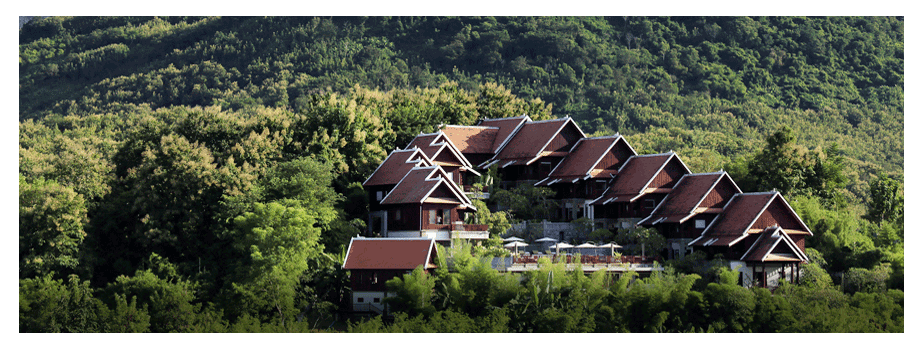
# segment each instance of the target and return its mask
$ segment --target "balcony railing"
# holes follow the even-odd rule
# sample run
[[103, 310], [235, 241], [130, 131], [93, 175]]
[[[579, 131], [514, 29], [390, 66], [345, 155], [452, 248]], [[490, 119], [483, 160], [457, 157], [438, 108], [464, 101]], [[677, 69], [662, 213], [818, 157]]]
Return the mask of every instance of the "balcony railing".
[[451, 225], [453, 231], [488, 231], [488, 225], [482, 224], [461, 224], [455, 223]]
[[[662, 263], [659, 258], [635, 256], [628, 256], [626, 255], [618, 257], [599, 255], [583, 255], [579, 257], [579, 262], [584, 265], [607, 264], [621, 264], [644, 265], [651, 265], [656, 261]], [[536, 264], [540, 258], [545, 257], [550, 258], [552, 262], [564, 262], [568, 264], [573, 264], [577, 262], [576, 255], [536, 255], [515, 257], [512, 264]]]

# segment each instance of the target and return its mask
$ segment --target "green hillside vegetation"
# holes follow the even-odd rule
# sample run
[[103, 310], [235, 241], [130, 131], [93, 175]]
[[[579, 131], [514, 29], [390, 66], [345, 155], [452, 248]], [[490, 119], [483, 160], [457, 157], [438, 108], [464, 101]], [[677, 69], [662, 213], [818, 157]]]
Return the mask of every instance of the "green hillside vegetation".
[[[874, 17], [655, 18], [445, 17], [296, 18], [206, 17], [50, 17], [29, 21], [20, 30], [19, 194], [20, 198], [20, 331], [306, 331], [326, 329], [348, 305], [348, 277], [339, 269], [348, 239], [364, 231], [368, 198], [360, 185], [392, 149], [403, 147], [419, 132], [432, 132], [441, 124], [473, 125], [480, 119], [528, 115], [537, 120], [571, 115], [588, 135], [623, 134], [640, 154], [675, 150], [696, 173], [727, 169], [744, 191], [781, 190], [816, 235], [808, 239], [815, 282], [768, 295], [719, 283], [719, 272], [701, 269], [695, 261], [673, 262], [674, 272], [633, 283], [592, 279], [606, 314], [578, 313], [572, 292], [587, 282], [574, 275], [537, 294], [537, 285], [510, 283], [473, 264], [470, 271], [441, 271], [430, 280], [405, 283], [440, 283], [427, 311], [408, 309], [394, 324], [353, 323], [351, 330], [416, 331], [435, 320], [477, 326], [470, 331], [902, 331], [903, 221], [903, 19]], [[800, 318], [799, 328], [750, 315], [735, 320], [693, 319], [700, 309], [717, 316], [724, 297], [780, 307]], [[697, 302], [645, 307], [663, 296], [646, 291], [655, 285]], [[488, 283], [498, 283], [497, 294], [472, 307], [475, 293]], [[661, 318], [635, 326], [635, 315]], [[554, 321], [573, 326], [545, 330]], [[51, 300], [67, 300], [60, 308]]]

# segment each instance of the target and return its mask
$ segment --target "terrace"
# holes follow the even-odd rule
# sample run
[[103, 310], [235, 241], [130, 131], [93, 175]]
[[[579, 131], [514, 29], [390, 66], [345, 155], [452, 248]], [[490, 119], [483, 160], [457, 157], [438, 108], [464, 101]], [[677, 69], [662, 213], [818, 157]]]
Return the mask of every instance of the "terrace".
[[494, 258], [493, 268], [503, 272], [521, 272], [539, 269], [539, 260], [546, 257], [552, 262], [564, 262], [568, 271], [573, 271], [578, 265], [585, 273], [591, 273], [600, 270], [615, 272], [635, 271], [641, 273], [647, 273], [664, 270], [661, 266], [662, 261], [658, 258], [635, 256], [582, 255], [576, 254], [534, 254], [509, 257], [505, 258]]

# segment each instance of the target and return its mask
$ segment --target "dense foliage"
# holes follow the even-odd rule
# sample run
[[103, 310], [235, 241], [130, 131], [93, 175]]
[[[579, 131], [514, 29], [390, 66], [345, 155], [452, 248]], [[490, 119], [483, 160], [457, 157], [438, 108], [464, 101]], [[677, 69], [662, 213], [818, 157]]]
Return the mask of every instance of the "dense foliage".
[[454, 259], [454, 272], [441, 267], [430, 276], [419, 270], [388, 282], [391, 291], [396, 293], [390, 303], [402, 311], [395, 314], [392, 322], [384, 322], [381, 317], [350, 325], [349, 330], [355, 332], [761, 332], [903, 332], [903, 291], [843, 293], [830, 286], [821, 287], [784, 284], [773, 293], [763, 288], [748, 289], [737, 285], [737, 273], [721, 268], [705, 281], [700, 275], [676, 273], [672, 266], [645, 278], [638, 278], [633, 271], [615, 279], [601, 271], [586, 275], [581, 269], [568, 272], [563, 263], [553, 264], [546, 260], [539, 262], [540, 269], [523, 273], [522, 279], [493, 270], [486, 261], [466, 253], [467, 246], [441, 251]]
[[[903, 19], [872, 17], [565, 18], [419, 17], [321, 18], [299, 17], [46, 17], [23, 24], [19, 37], [19, 156], [20, 331], [35, 332], [150, 331], [304, 331], [329, 327], [348, 304], [347, 275], [339, 268], [348, 239], [363, 231], [368, 198], [360, 184], [392, 149], [405, 146], [418, 132], [431, 132], [441, 124], [473, 124], [479, 119], [527, 114], [538, 120], [570, 114], [588, 135], [622, 133], [640, 153], [677, 151], [694, 172], [727, 169], [746, 191], [781, 190], [813, 231], [809, 285], [787, 287], [773, 296], [718, 283], [716, 269], [691, 260], [675, 263], [678, 272], [635, 281], [546, 271], [515, 282], [460, 252], [455, 254], [457, 270], [405, 278], [393, 288], [419, 290], [405, 297], [429, 306], [424, 310], [408, 310], [391, 325], [360, 323], [353, 330], [425, 331], [730, 331], [793, 330], [779, 323], [791, 310], [814, 331], [901, 331], [903, 260]], [[541, 218], [553, 206], [552, 195], [522, 188], [501, 193], [493, 187], [494, 199], [504, 201], [510, 212], [481, 211], [472, 221], [489, 224], [495, 237], [514, 220]], [[710, 319], [729, 299], [749, 314]], [[503, 255], [494, 237], [478, 254]], [[662, 290], [679, 290], [674, 299], [663, 299]], [[435, 283], [429, 292], [413, 286]]]

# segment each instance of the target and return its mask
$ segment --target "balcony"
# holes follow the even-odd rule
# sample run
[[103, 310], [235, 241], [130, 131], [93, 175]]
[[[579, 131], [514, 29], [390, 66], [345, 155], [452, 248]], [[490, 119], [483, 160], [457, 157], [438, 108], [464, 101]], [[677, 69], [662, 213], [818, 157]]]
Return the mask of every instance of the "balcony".
[[451, 226], [451, 238], [454, 239], [458, 238], [461, 239], [485, 239], [489, 238], [488, 225], [480, 224], [473, 224], [453, 223]]
[[475, 199], [490, 199], [490, 192], [480, 192], [474, 191], [477, 189], [472, 185], [464, 185], [460, 187], [462, 187], [464, 194], [470, 198]]

